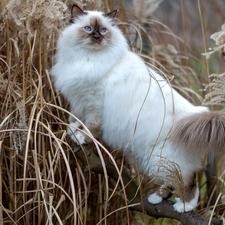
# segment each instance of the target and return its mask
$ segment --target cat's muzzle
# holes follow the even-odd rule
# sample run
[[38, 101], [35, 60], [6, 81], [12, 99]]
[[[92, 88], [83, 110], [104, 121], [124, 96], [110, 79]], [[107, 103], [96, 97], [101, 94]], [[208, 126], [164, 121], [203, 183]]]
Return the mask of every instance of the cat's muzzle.
[[92, 41], [95, 43], [99, 43], [100, 44], [102, 40], [102, 35], [100, 33], [96, 32], [94, 32], [91, 37]]

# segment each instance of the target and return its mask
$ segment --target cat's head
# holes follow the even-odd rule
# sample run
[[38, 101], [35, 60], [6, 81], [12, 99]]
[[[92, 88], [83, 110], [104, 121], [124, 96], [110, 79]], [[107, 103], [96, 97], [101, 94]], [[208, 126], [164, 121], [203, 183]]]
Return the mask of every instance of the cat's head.
[[114, 26], [114, 19], [117, 14], [117, 10], [113, 10], [113, 11], [105, 14], [101, 12], [93, 11], [84, 11], [76, 5], [73, 5], [72, 9], [71, 10], [71, 24], [74, 28], [74, 32], [76, 32], [75, 38], [79, 44], [83, 44], [87, 47], [93, 48], [95, 49], [103, 47], [112, 42], [112, 37], [115, 32], [115, 29], [119, 30], [118, 29], [118, 28]]

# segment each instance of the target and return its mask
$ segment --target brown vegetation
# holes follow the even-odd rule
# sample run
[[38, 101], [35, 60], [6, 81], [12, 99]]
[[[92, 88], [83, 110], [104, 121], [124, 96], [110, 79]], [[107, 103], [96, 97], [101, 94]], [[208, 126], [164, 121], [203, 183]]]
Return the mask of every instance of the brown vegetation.
[[[121, 189], [121, 179], [116, 181], [108, 177], [104, 159], [108, 159], [114, 165], [118, 164], [117, 171], [125, 169], [138, 189], [139, 196], [147, 196], [153, 187], [143, 175], [135, 172], [134, 168], [127, 164], [121, 153], [110, 152], [101, 145], [97, 152], [103, 167], [104, 174], [94, 174], [88, 165], [84, 170], [82, 162], [73, 150], [73, 143], [66, 135], [66, 130], [69, 113], [67, 103], [54, 88], [53, 83], [49, 75], [49, 71], [54, 63], [54, 56], [57, 37], [60, 33], [61, 29], [68, 24], [71, 4], [77, 3], [87, 9], [100, 9], [106, 12], [118, 7], [120, 11], [118, 23], [126, 35], [132, 50], [141, 55], [147, 62], [163, 71], [176, 89], [192, 102], [198, 104], [202, 102], [206, 90], [208, 94], [203, 103], [217, 107], [218, 103], [224, 107], [224, 81], [223, 58], [215, 53], [209, 58], [200, 59], [200, 52], [207, 54], [207, 46], [213, 47], [214, 43], [207, 45], [209, 34], [219, 30], [222, 24], [215, 24], [218, 29], [212, 30], [206, 25], [214, 19], [206, 17], [213, 14], [212, 10], [219, 9], [225, 6], [222, 0], [215, 1], [197, 0], [199, 4], [180, 1], [160, 1], [146, 0], [139, 1], [140, 11], [134, 10], [132, 2], [119, 1], [99, 0], [81, 1], [65, 0], [61, 1], [51, 0], [0, 0], [0, 6], [0, 163], [0, 224], [131, 224], [178, 224], [176, 220], [168, 219], [156, 220], [145, 213], [144, 207], [138, 206], [140, 212], [129, 210], [129, 200], [126, 196], [124, 183]], [[220, 208], [218, 202], [223, 203], [224, 166], [221, 162], [217, 164], [218, 176], [215, 180], [212, 193], [216, 192], [217, 200], [212, 206], [207, 205], [209, 197], [205, 187], [205, 174], [200, 175], [198, 179], [201, 190], [201, 196], [197, 211], [202, 215], [211, 219], [216, 216], [222, 219]], [[169, 27], [164, 23], [162, 14], [172, 18], [172, 12], [166, 12], [164, 4], [170, 4], [174, 12], [181, 12], [181, 18], [173, 22], [174, 26], [180, 26], [181, 37], [175, 35]], [[184, 30], [189, 18], [184, 16], [191, 10], [195, 12], [191, 14], [200, 25], [201, 35], [198, 39], [194, 35], [196, 30]], [[218, 48], [212, 49], [217, 51], [224, 50], [225, 35], [223, 26], [221, 33], [212, 35]], [[198, 56], [194, 55], [193, 45], [185, 39], [187, 33], [188, 37], [192, 36], [202, 44], [198, 50]], [[217, 74], [212, 82], [209, 77], [210, 73]], [[218, 10], [220, 16], [224, 21], [224, 12]], [[157, 9], [153, 15], [153, 10], [147, 11], [150, 7]], [[211, 59], [214, 68], [218, 70], [211, 70]], [[214, 12], [218, 22], [218, 13]], [[162, 20], [157, 20], [157, 13]], [[146, 201], [140, 197], [141, 203]]]

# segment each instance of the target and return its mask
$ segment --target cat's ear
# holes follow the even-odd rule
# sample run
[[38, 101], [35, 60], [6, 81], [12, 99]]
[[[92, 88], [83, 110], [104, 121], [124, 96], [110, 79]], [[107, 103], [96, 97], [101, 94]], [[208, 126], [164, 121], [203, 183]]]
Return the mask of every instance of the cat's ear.
[[104, 14], [102, 14], [106, 17], [108, 17], [114, 19], [116, 16], [118, 12], [118, 10], [116, 9], [108, 13]]
[[73, 22], [74, 20], [75, 19], [80, 16], [83, 15], [88, 14], [84, 12], [83, 11], [79, 6], [75, 5], [73, 5], [71, 9], [71, 20], [69, 21]]

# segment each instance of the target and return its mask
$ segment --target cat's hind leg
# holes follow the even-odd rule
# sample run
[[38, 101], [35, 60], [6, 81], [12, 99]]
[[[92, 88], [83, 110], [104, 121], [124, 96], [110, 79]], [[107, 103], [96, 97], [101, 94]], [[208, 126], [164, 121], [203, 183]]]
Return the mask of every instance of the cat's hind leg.
[[[187, 212], [193, 210], [197, 206], [199, 194], [199, 190], [198, 185], [196, 181], [196, 175], [194, 175], [189, 181], [186, 185], [185, 183], [185, 202], [182, 201], [181, 198], [175, 198], [176, 203], [173, 206], [175, 211], [179, 212], [180, 213]], [[157, 204], [170, 197], [171, 197], [172, 193], [172, 192], [166, 189], [159, 187], [155, 193], [151, 194], [148, 198], [149, 203], [153, 204]], [[172, 188], [167, 188], [170, 189]]]
[[[67, 129], [67, 133], [76, 144], [79, 145], [88, 144], [88, 145], [93, 147], [93, 138], [87, 135], [83, 132], [77, 129], [77, 128], [81, 129], [82, 128], [79, 122], [77, 121], [75, 122], [71, 122]], [[99, 140], [101, 136], [101, 129], [100, 131], [99, 127], [93, 126], [92, 124], [88, 124], [87, 127], [89, 127], [89, 130], [92, 135], [95, 139]]]
[[167, 187], [169, 189], [165, 189], [161, 187], [159, 187], [156, 192], [150, 195], [149, 194], [148, 201], [149, 203], [153, 204], [157, 204], [161, 202], [166, 199], [170, 198], [172, 195], [171, 188]]
[[180, 213], [187, 212], [193, 210], [197, 206], [199, 194], [199, 190], [198, 185], [196, 181], [196, 175], [194, 175], [192, 179], [189, 183], [185, 185], [185, 202], [184, 202], [179, 198], [175, 198], [176, 203], [173, 205], [174, 209], [175, 210]]

